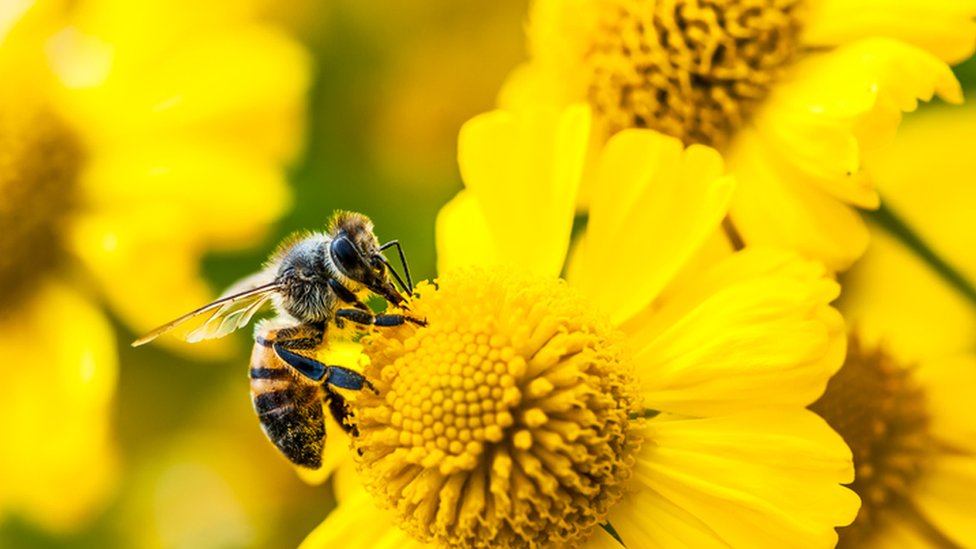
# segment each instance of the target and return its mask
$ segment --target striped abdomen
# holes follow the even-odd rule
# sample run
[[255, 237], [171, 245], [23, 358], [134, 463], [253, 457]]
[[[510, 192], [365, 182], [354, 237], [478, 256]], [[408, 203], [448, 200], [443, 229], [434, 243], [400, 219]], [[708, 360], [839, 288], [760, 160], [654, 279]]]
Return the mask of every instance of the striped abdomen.
[[265, 433], [274, 445], [292, 462], [303, 467], [317, 469], [321, 467], [326, 434], [323, 412], [323, 390], [319, 384], [298, 373], [281, 360], [270, 346], [255, 343], [252, 353], [250, 367], [250, 379], [252, 403]]

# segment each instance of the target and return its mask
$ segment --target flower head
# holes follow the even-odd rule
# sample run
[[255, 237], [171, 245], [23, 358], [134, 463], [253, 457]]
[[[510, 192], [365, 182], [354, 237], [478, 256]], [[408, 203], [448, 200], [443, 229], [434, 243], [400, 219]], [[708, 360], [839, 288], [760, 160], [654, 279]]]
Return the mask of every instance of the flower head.
[[936, 94], [951, 102], [962, 101], [961, 91], [946, 63], [964, 59], [972, 53], [976, 41], [975, 8], [969, 4], [909, 2], [882, 8], [872, 1], [808, 0], [714, 1], [594, 0], [559, 1], [539, 0], [533, 4], [529, 29], [531, 61], [515, 73], [503, 95], [503, 104], [587, 101], [595, 111], [594, 142], [598, 144], [625, 128], [652, 128], [681, 139], [685, 144], [704, 143], [720, 149], [739, 186], [729, 214], [745, 242], [785, 246], [826, 262], [832, 269], [843, 269], [865, 251], [867, 231], [852, 208], [877, 208], [879, 198], [863, 165], [863, 153], [885, 141], [897, 126], [901, 112], [915, 110], [918, 99], [929, 100]]
[[[299, 143], [295, 117], [307, 78], [305, 54], [295, 42], [247, 14], [230, 9], [206, 14], [175, 2], [130, 2], [92, 0], [81, 2], [35, 2], [0, 10], [0, 183], [0, 325], [3, 349], [17, 358], [0, 365], [5, 381], [0, 397], [18, 410], [15, 425], [4, 425], [0, 480], [0, 512], [14, 512], [51, 529], [67, 529], [81, 525], [104, 503], [116, 479], [110, 417], [117, 363], [114, 333], [98, 302], [102, 298], [125, 321], [137, 330], [206, 299], [210, 292], [199, 276], [199, 259], [206, 249], [239, 247], [261, 233], [288, 203], [281, 168]], [[242, 121], [261, 132], [240, 132]]]
[[[372, 361], [365, 374], [377, 383], [380, 395], [357, 399], [359, 435], [354, 444], [362, 453], [364, 477], [384, 505], [396, 508], [407, 529], [418, 538], [435, 540], [448, 546], [521, 546], [572, 543], [604, 520], [609, 508], [621, 498], [641, 440], [631, 416], [642, 413], [629, 365], [608, 320], [595, 315], [584, 299], [556, 279], [521, 276], [506, 270], [471, 269], [443, 275], [436, 285], [421, 286], [413, 313], [425, 317], [430, 326], [405, 334], [406, 329], [372, 337], [365, 348]], [[432, 491], [441, 499], [433, 506]]]
[[[393, 509], [394, 521], [416, 538], [445, 545], [483, 546], [499, 540], [509, 546], [593, 546], [619, 539], [628, 546], [693, 546], [707, 543], [746, 546], [789, 543], [828, 547], [837, 541], [833, 528], [851, 521], [859, 504], [854, 494], [839, 485], [854, 478], [848, 449], [826, 424], [803, 407], [816, 400], [843, 357], [843, 322], [828, 304], [838, 291], [819, 266], [773, 250], [750, 249], [733, 255], [710, 248], [733, 189], [716, 151], [646, 131], [627, 131], [610, 140], [596, 171], [605, 192], [593, 205], [583, 240], [571, 255], [565, 281], [560, 278], [589, 128], [586, 109], [573, 107], [562, 113], [493, 112], [473, 119], [462, 131], [459, 156], [468, 188], [443, 209], [438, 222], [441, 277], [421, 288], [411, 307], [428, 318], [428, 326], [406, 326], [364, 339], [368, 375], [377, 381], [378, 395], [358, 395], [354, 404], [360, 436], [354, 438], [360, 476], [381, 505]], [[389, 520], [365, 499], [350, 495], [357, 508], [336, 517], [363, 516], [346, 524], [330, 518], [305, 541], [308, 548], [342, 541], [358, 524]], [[404, 538], [374, 527], [369, 534], [357, 533], [359, 543], [398, 544]]]

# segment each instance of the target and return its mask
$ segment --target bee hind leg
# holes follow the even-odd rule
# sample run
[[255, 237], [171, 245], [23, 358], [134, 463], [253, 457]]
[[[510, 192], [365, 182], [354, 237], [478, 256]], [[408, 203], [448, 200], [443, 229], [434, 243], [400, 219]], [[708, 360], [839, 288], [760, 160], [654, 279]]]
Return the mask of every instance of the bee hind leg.
[[304, 376], [313, 381], [321, 381], [327, 373], [327, 366], [313, 359], [293, 351], [309, 351], [315, 349], [321, 342], [324, 336], [324, 326], [312, 324], [302, 324], [295, 326], [290, 326], [276, 330], [272, 329], [258, 330], [255, 334], [255, 341], [265, 347], [271, 347], [279, 358]]
[[327, 401], [329, 410], [335, 421], [348, 434], [352, 436], [358, 436], [358, 430], [354, 422], [351, 421], [353, 414], [348, 402], [340, 395], [331, 391]]

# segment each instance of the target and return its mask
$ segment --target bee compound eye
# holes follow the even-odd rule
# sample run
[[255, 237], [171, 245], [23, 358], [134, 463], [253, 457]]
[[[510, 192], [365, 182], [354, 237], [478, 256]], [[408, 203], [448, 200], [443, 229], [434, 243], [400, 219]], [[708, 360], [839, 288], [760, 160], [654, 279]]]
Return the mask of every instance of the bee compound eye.
[[350, 241], [343, 236], [332, 241], [330, 250], [334, 260], [339, 268], [347, 274], [353, 272], [362, 265], [362, 259]]

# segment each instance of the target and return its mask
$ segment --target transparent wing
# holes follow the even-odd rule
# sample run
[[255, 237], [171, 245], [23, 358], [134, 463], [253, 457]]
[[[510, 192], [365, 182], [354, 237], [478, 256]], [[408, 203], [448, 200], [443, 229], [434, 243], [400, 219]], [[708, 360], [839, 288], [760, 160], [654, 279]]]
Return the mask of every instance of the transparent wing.
[[[169, 331], [190, 321], [202, 319], [205, 315], [209, 315], [200, 326], [181, 337], [189, 342], [197, 342], [202, 340], [222, 337], [247, 324], [253, 316], [272, 296], [278, 289], [277, 283], [271, 282], [222, 297], [215, 301], [159, 327], [141, 337], [131, 344], [134, 347], [142, 345]], [[250, 277], [231, 288], [235, 290], [246, 283], [251, 282]]]

